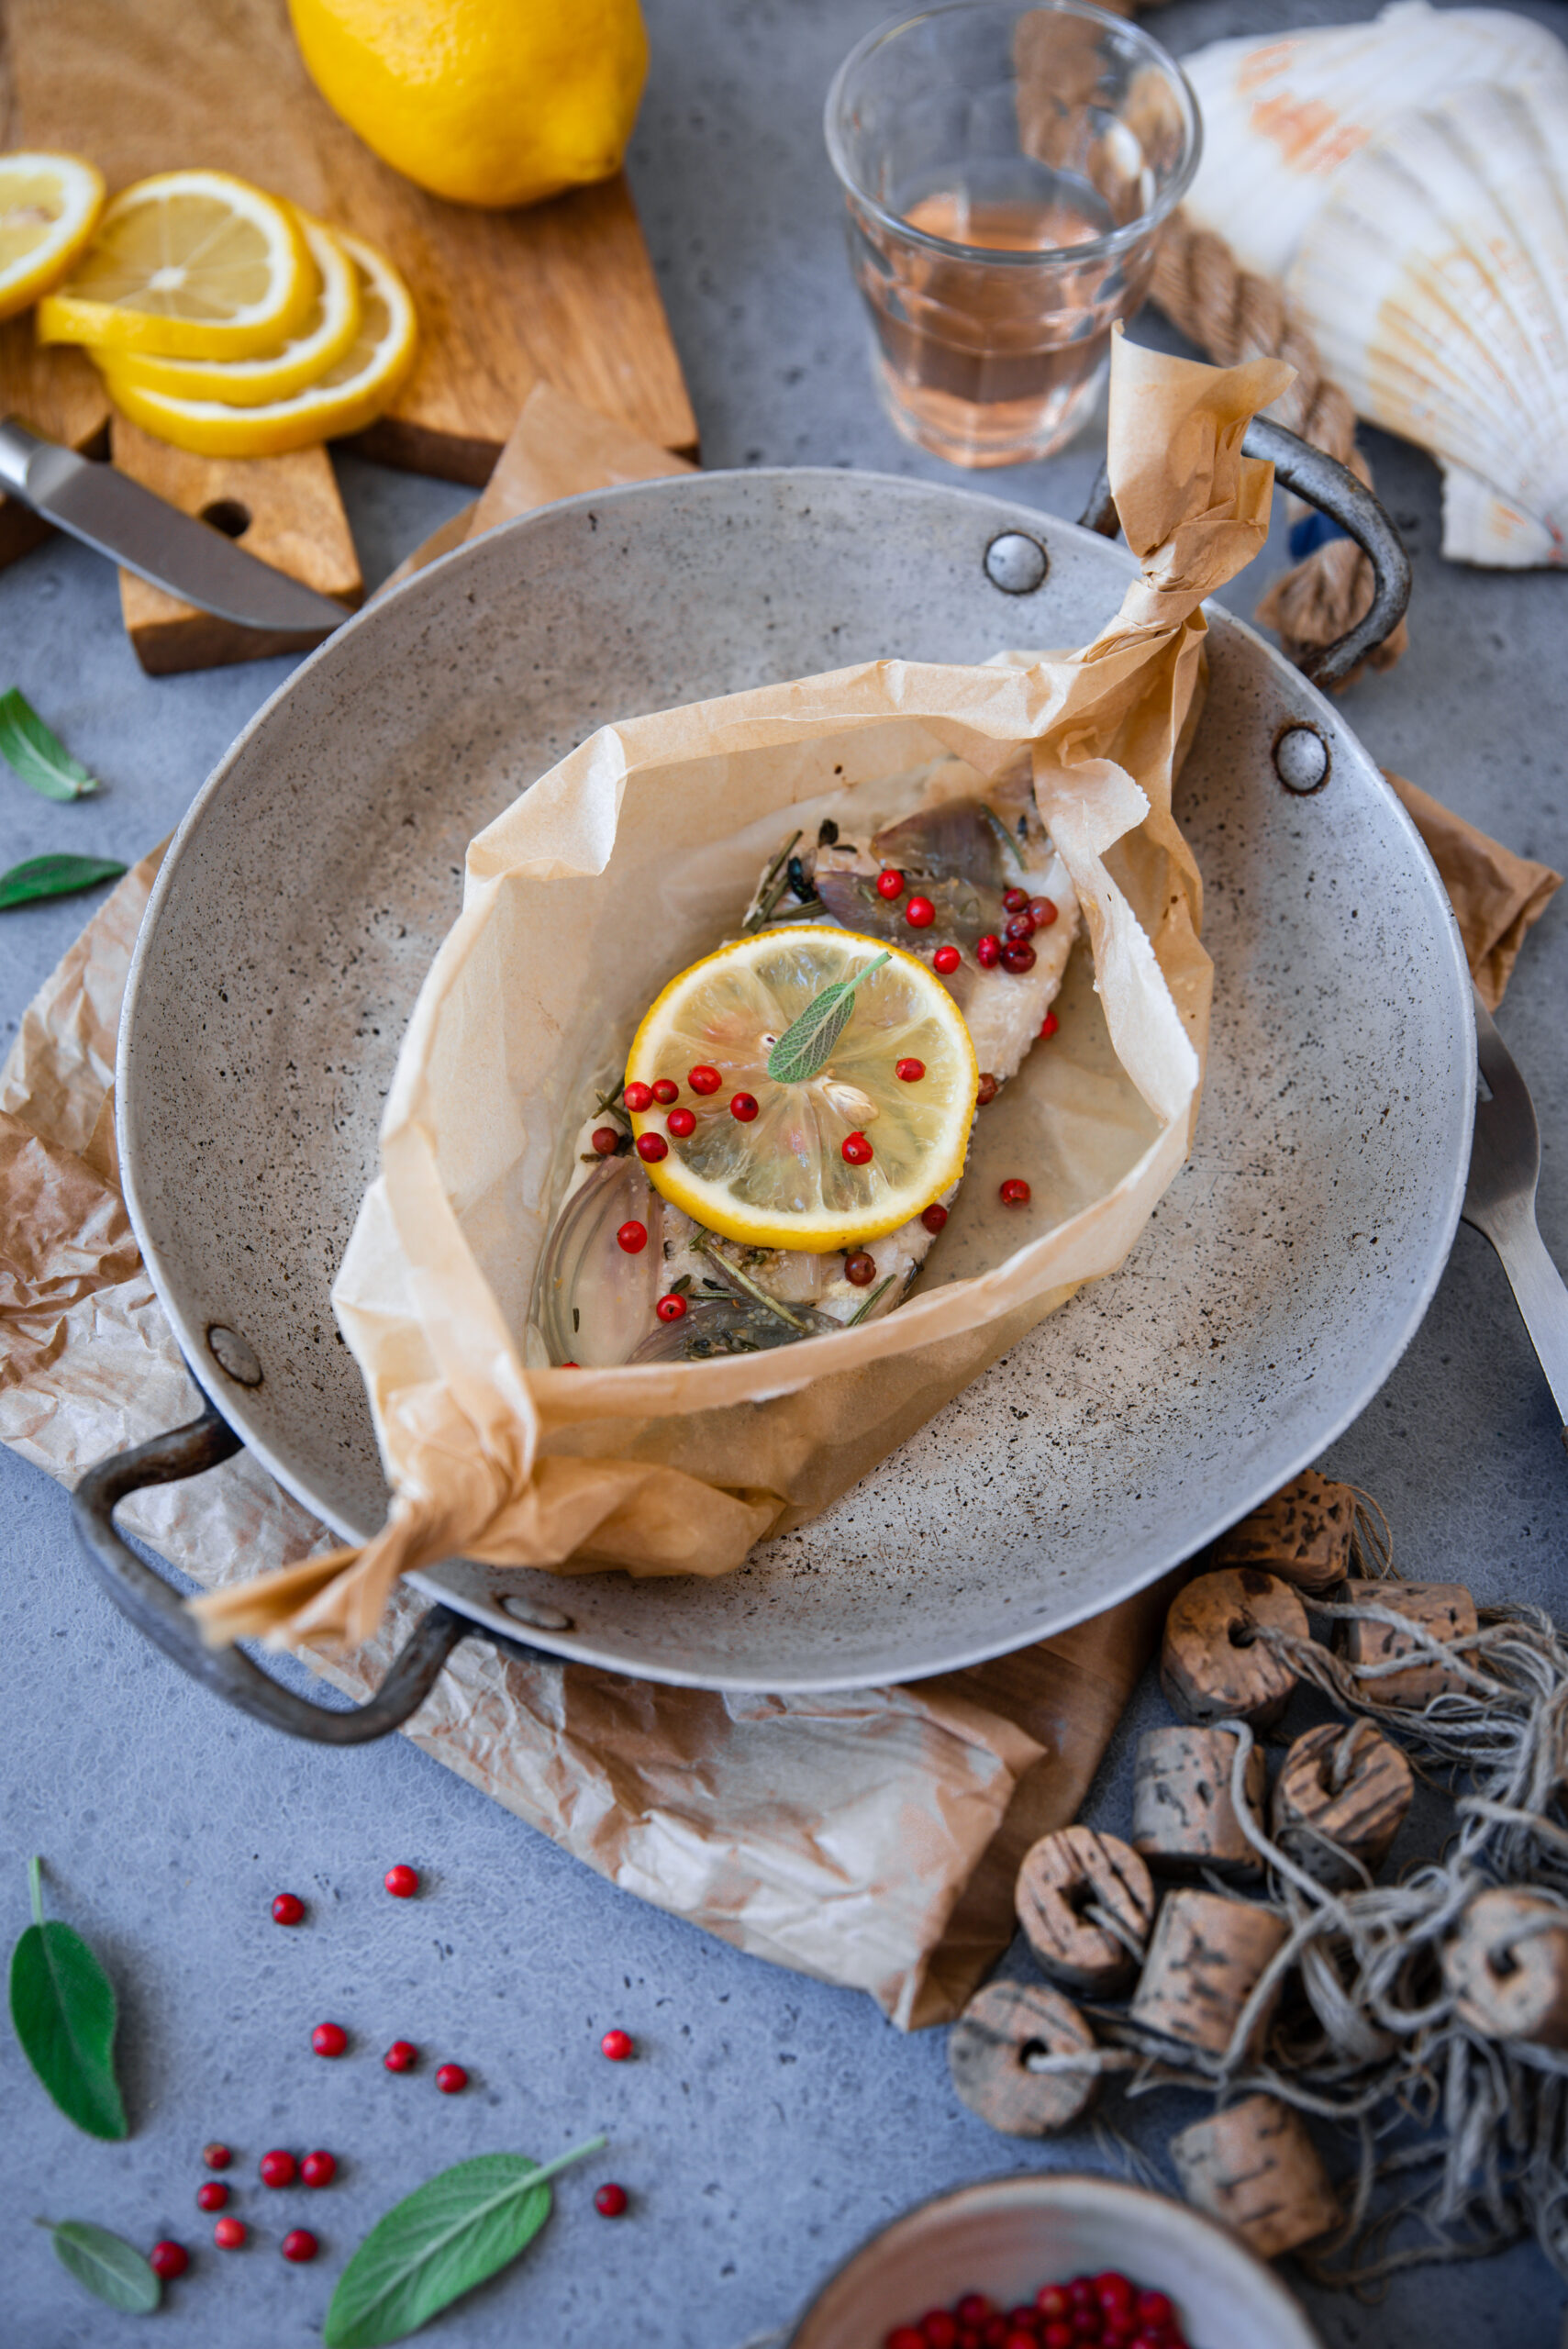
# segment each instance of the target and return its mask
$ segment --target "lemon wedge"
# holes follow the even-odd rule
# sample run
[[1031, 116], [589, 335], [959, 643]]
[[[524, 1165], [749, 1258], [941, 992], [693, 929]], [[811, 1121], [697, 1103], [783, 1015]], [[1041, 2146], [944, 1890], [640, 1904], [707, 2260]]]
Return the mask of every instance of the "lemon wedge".
[[252, 406], [282, 401], [318, 378], [350, 349], [359, 330], [361, 308], [356, 267], [338, 239], [322, 225], [301, 213], [298, 219], [320, 282], [314, 305], [291, 340], [252, 357], [228, 361], [185, 359], [151, 354], [134, 354], [114, 359], [115, 372], [143, 389], [188, 399]]
[[337, 233], [355, 269], [361, 318], [350, 346], [316, 381], [284, 399], [251, 406], [177, 397], [148, 387], [131, 370], [97, 352], [115, 406], [148, 432], [185, 450], [206, 456], [250, 458], [282, 453], [362, 429], [389, 405], [412, 366], [417, 341], [413, 299], [398, 273], [373, 247], [342, 230]]
[[[940, 980], [917, 957], [878, 941], [820, 926], [771, 930], [728, 945], [673, 979], [648, 1011], [628, 1054], [627, 1087], [671, 1079], [679, 1086], [678, 1103], [631, 1115], [634, 1134], [663, 1137], [667, 1152], [645, 1169], [661, 1196], [710, 1230], [746, 1244], [822, 1252], [873, 1239], [908, 1221], [960, 1179], [977, 1098], [978, 1069], [963, 1017]], [[780, 1083], [768, 1074], [772, 1048], [828, 987], [857, 979], [849, 1017], [819, 1072], [800, 1082]], [[676, 1108], [695, 1117], [689, 1134], [667, 1124]]]
[[317, 295], [317, 278], [300, 225], [290, 208], [239, 178], [216, 171], [189, 170], [159, 174], [126, 188], [109, 201], [86, 248], [65, 282], [39, 304], [38, 332], [40, 342], [79, 342], [110, 352], [151, 352], [193, 358], [232, 359], [275, 348], [299, 328]]
[[27, 307], [65, 276], [90, 237], [105, 200], [105, 181], [93, 165], [74, 156], [43, 152], [18, 152], [0, 155], [0, 318], [9, 317]]

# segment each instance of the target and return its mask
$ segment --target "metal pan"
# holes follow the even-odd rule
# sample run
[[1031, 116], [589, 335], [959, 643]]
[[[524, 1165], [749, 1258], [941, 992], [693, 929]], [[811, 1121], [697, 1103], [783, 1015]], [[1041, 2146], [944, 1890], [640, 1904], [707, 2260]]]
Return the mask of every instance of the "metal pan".
[[[1195, 1151], [1126, 1267], [1040, 1326], [921, 1434], [819, 1520], [717, 1583], [503, 1575], [453, 1562], [415, 1578], [437, 1603], [381, 1696], [357, 1715], [316, 1709], [232, 1656], [201, 1652], [172, 1591], [118, 1540], [111, 1509], [128, 1490], [209, 1466], [242, 1440], [295, 1496], [350, 1540], [381, 1523], [386, 1497], [360, 1376], [334, 1326], [328, 1292], [376, 1156], [377, 1122], [410, 1004], [458, 905], [466, 841], [592, 728], [611, 718], [885, 654], [943, 662], [1087, 640], [1118, 606], [1133, 565], [1105, 536], [972, 491], [836, 472], [778, 472], [663, 480], [573, 500], [498, 529], [425, 571], [342, 629], [265, 706], [201, 792], [163, 867], [139, 945], [120, 1039], [118, 1137], [128, 1208], [160, 1298], [214, 1409], [190, 1430], [93, 1472], [77, 1496], [83, 1541], [113, 1594], [188, 1670], [278, 1726], [340, 1743], [381, 1733], [414, 1709], [456, 1640], [472, 1631], [675, 1684], [782, 1690], [873, 1684], [946, 1670], [1018, 1647], [1110, 1605], [1191, 1553], [1317, 1454], [1376, 1391], [1418, 1325], [1450, 1250], [1468, 1159], [1474, 1046], [1466, 965], [1445, 896], [1417, 836], [1336, 708], [1240, 621], [1213, 612], [1211, 696], [1178, 807], [1203, 872], [1218, 985], [1211, 1058]], [[1366, 492], [1274, 428], [1252, 438], [1375, 553], [1381, 578], [1374, 613], [1328, 663], [1340, 673], [1398, 617], [1407, 579], [1396, 537]]]

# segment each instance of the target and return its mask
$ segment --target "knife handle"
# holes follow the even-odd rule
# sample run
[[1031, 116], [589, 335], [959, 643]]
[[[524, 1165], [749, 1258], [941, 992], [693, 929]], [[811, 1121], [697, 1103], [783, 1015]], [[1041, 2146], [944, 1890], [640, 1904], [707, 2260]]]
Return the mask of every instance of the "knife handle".
[[0, 417], [0, 491], [29, 502], [28, 482], [31, 462], [39, 451], [52, 445], [32, 432], [15, 417]]

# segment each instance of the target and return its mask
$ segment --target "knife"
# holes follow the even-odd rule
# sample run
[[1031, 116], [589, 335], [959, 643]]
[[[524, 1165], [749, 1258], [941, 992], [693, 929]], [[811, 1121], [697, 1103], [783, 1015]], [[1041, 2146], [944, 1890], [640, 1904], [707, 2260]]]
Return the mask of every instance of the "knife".
[[106, 462], [94, 462], [39, 436], [14, 417], [0, 418], [0, 491], [17, 497], [57, 527], [157, 586], [187, 602], [244, 627], [319, 640], [350, 616], [344, 607], [242, 550], [216, 528], [183, 512]]

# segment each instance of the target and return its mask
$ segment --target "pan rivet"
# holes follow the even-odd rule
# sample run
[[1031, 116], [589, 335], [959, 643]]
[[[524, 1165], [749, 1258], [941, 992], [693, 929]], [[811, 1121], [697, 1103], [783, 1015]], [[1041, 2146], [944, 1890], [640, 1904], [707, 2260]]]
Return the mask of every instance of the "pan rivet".
[[1003, 592], [1014, 596], [1030, 595], [1041, 586], [1049, 572], [1049, 558], [1045, 549], [1036, 539], [1020, 532], [1004, 532], [992, 540], [985, 551], [984, 568], [992, 584]]
[[532, 1629], [551, 1631], [570, 1631], [574, 1628], [573, 1619], [561, 1610], [517, 1595], [509, 1594], [500, 1597], [499, 1605], [506, 1613]]
[[260, 1361], [247, 1340], [228, 1325], [215, 1323], [207, 1326], [206, 1336], [208, 1350], [226, 1375], [236, 1383], [247, 1387], [257, 1387], [262, 1384], [264, 1374]]
[[1277, 737], [1273, 748], [1273, 762], [1279, 779], [1287, 789], [1298, 795], [1308, 795], [1319, 789], [1328, 778], [1330, 763], [1329, 745], [1316, 729], [1304, 723], [1286, 727]]

